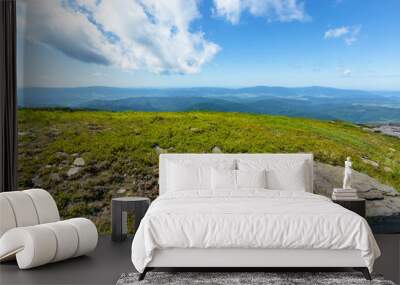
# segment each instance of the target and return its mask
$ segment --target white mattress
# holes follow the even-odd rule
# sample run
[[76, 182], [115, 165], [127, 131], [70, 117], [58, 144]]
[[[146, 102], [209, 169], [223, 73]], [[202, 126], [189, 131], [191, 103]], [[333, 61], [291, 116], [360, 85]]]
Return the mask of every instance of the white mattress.
[[362, 217], [331, 202], [328, 198], [305, 192], [248, 189], [234, 192], [220, 193], [218, 197], [194, 191], [184, 191], [185, 195], [177, 195], [173, 192], [164, 194], [154, 201], [140, 225], [132, 244], [132, 261], [138, 272], [143, 272], [144, 268], [152, 261], [156, 250], [176, 248], [181, 249], [287, 249], [311, 249], [358, 250], [367, 267], [372, 271], [374, 260], [381, 254], [367, 223]]

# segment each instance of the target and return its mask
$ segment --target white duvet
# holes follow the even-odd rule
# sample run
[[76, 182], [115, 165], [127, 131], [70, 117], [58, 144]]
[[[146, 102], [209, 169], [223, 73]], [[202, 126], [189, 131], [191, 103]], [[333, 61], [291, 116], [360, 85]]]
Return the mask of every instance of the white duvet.
[[365, 219], [350, 211], [345, 209], [322, 196], [304, 192], [268, 190], [259, 190], [253, 189], [215, 194], [199, 193], [195, 191], [185, 191], [178, 194], [164, 194], [154, 201], [143, 219], [134, 238], [132, 246], [132, 261], [136, 269], [141, 273], [152, 258], [155, 249], [176, 248], [247, 248], [332, 249], [359, 249], [367, 266], [371, 272], [374, 261], [380, 254], [379, 248]]

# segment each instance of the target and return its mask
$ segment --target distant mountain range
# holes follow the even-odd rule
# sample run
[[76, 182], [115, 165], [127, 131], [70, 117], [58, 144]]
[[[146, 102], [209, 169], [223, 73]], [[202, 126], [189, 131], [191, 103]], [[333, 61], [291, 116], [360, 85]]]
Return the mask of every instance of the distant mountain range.
[[400, 92], [388, 92], [353, 90], [319, 87], [288, 88], [280, 87], [257, 86], [244, 88], [215, 88], [207, 87], [185, 88], [125, 88], [103, 87], [57, 88], [23, 88], [18, 90], [18, 107], [33, 108], [61, 108], [84, 109], [115, 111], [126, 111], [130, 110], [139, 111], [168, 112], [202, 110], [228, 112], [239, 112], [261, 114], [272, 114], [296, 117], [305, 117], [330, 120], [343, 120], [358, 123], [400, 123]]

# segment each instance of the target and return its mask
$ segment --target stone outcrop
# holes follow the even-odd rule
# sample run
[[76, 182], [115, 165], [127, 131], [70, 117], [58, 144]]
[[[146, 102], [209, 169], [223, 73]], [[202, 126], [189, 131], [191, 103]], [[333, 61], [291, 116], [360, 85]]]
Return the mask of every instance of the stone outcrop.
[[[358, 190], [358, 196], [367, 200], [366, 203], [366, 209], [367, 219], [375, 232], [396, 233], [400, 232], [400, 195], [394, 188], [379, 182], [375, 179], [367, 175], [354, 170], [353, 169], [352, 182], [352, 187]], [[342, 184], [343, 174], [344, 168], [340, 166], [333, 166], [323, 163], [315, 162], [314, 167], [314, 192], [331, 198], [333, 188], [340, 188]]]
[[372, 129], [373, 131], [380, 132], [384, 134], [400, 138], [400, 125], [381, 125], [383, 126], [379, 126]]

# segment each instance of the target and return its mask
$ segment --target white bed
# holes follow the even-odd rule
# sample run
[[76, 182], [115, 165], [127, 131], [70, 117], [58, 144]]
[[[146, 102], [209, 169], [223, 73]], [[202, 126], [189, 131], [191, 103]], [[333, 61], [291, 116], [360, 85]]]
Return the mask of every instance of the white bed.
[[[365, 219], [333, 203], [327, 198], [313, 194], [313, 154], [161, 154], [160, 159], [160, 175], [159, 179], [160, 195], [152, 204], [141, 223], [132, 244], [132, 262], [143, 278], [147, 270], [156, 267], [289, 267], [352, 267], [361, 269], [367, 278], [380, 251]], [[206, 180], [200, 170], [198, 177], [191, 177], [185, 168], [189, 168], [194, 165], [216, 169], [222, 164], [229, 165], [232, 163], [232, 169], [242, 169], [242, 174], [254, 168], [268, 168], [267, 189], [251, 188], [232, 189], [228, 187], [220, 189], [207, 189], [203, 184], [194, 189], [185, 189], [183, 185], [197, 179], [201, 185]], [[171, 173], [170, 169], [177, 163], [186, 166]], [[239, 183], [239, 173], [235, 181]], [[182, 180], [181, 184], [172, 182]]]

